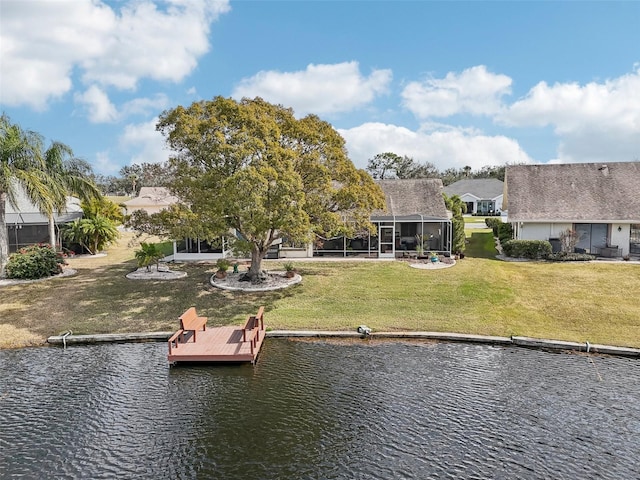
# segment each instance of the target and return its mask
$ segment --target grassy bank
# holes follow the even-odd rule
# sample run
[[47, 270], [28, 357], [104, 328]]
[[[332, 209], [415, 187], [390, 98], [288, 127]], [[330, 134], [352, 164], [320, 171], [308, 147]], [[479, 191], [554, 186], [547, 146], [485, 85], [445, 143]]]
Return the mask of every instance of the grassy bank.
[[[494, 259], [493, 240], [488, 230], [472, 231], [467, 257], [452, 268], [439, 270], [411, 269], [406, 262], [293, 262], [303, 277], [303, 283], [283, 291], [250, 294], [221, 291], [209, 286], [208, 279], [214, 270], [213, 265], [185, 264], [171, 267], [187, 271], [189, 277], [168, 282], [127, 280], [125, 274], [135, 269], [132, 248], [126, 248], [126, 238], [104, 258], [71, 260], [71, 266], [79, 272], [76, 276], [29, 284], [0, 287], [0, 347], [40, 344], [48, 336], [71, 330], [77, 334], [175, 330], [179, 314], [192, 305], [209, 318], [210, 325], [225, 325], [239, 322], [261, 305], [267, 305], [266, 326], [275, 329], [353, 329], [362, 323], [378, 331], [395, 330], [443, 331], [505, 336], [516, 335], [640, 347], [640, 313], [637, 300], [637, 288], [640, 283], [640, 266], [626, 263], [507, 263]], [[281, 262], [265, 261], [265, 269], [281, 269]]]

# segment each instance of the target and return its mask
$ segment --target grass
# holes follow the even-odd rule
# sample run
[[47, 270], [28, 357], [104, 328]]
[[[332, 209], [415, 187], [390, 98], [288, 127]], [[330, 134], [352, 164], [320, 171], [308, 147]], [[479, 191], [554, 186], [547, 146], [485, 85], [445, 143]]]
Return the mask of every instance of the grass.
[[[137, 267], [133, 258], [134, 247], [127, 247], [126, 237], [103, 258], [78, 258], [70, 261], [71, 267], [77, 270], [77, 276], [27, 284], [1, 287], [0, 312], [0, 347], [40, 344], [48, 336], [71, 330], [77, 334], [176, 330], [178, 316], [192, 304], [208, 318], [211, 326], [240, 323], [260, 305], [265, 305], [267, 327], [274, 329], [309, 329], [352, 330], [363, 323], [378, 331], [411, 330], [456, 332], [503, 336], [518, 335], [564, 340], [640, 347], [640, 321], [638, 313], [637, 290], [640, 280], [640, 266], [627, 263], [510, 263], [496, 260], [490, 230], [471, 230], [466, 258], [452, 268], [439, 270], [410, 269], [406, 262], [294, 262], [304, 282], [286, 290], [251, 294], [218, 290], [209, 285], [208, 278], [216, 270], [213, 264], [185, 264], [172, 266], [189, 273], [185, 279], [167, 281], [130, 281], [124, 276]], [[265, 269], [282, 269], [282, 262], [265, 260]]]

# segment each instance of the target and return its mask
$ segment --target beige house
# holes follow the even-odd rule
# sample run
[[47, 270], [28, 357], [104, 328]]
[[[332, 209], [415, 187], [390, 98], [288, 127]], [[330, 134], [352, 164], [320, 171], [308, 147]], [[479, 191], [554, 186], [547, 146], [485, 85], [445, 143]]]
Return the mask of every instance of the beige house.
[[554, 247], [562, 231], [571, 230], [578, 232], [576, 250], [607, 257], [618, 257], [628, 255], [640, 254], [640, 162], [616, 162], [612, 163], [584, 163], [562, 164], [524, 165], [507, 166], [506, 170], [504, 199], [503, 206], [508, 210], [507, 221], [513, 225], [515, 238], [527, 240], [549, 240]]
[[167, 188], [161, 187], [141, 187], [140, 191], [138, 196], [123, 203], [126, 209], [126, 215], [136, 210], [144, 210], [149, 214], [157, 213], [171, 205], [178, 202], [177, 197], [171, 195]]

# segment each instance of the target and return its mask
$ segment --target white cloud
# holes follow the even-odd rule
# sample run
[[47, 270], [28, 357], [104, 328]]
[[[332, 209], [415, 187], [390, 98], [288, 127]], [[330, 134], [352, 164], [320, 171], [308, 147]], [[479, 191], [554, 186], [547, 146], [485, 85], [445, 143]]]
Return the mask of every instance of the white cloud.
[[251, 77], [243, 79], [231, 95], [237, 99], [244, 97], [252, 98], [258, 96], [272, 103], [281, 104], [287, 107], [292, 107], [297, 115], [312, 113], [320, 115], [350, 111], [368, 104], [374, 100], [376, 96], [387, 93], [392, 77], [391, 70], [373, 70], [367, 78], [360, 73], [358, 61], [335, 64], [308, 65], [305, 70], [293, 72], [262, 71]]
[[440, 170], [451, 167], [459, 168], [469, 165], [475, 170], [485, 166], [512, 163], [532, 163], [531, 159], [522, 149], [516, 141], [504, 136], [488, 136], [458, 128], [438, 126], [436, 130], [432, 124], [415, 131], [399, 126], [380, 123], [367, 123], [354, 128], [338, 130], [340, 134], [345, 138], [350, 157], [359, 168], [365, 168], [369, 159], [381, 152], [393, 152], [399, 155], [406, 155], [421, 163], [430, 162]]
[[134, 99], [125, 103], [122, 108], [122, 115], [126, 117], [133, 115], [143, 115], [151, 113], [157, 114], [160, 111], [165, 109], [169, 104], [169, 99], [166, 94], [160, 93], [152, 97], [143, 97]]
[[120, 170], [121, 166], [117, 163], [113, 162], [111, 159], [108, 151], [101, 151], [96, 153], [96, 156], [92, 163], [94, 169], [97, 173], [101, 173], [107, 175], [115, 175]]
[[60, 97], [72, 89], [72, 71], [77, 68], [85, 83], [133, 90], [141, 78], [178, 82], [190, 73], [196, 65], [197, 58], [209, 50], [208, 37], [210, 23], [229, 10], [228, 0], [153, 1], [149, 0], [129, 0], [117, 11], [99, 0], [79, 0], [39, 1], [3, 0], [0, 21], [0, 55], [2, 59], [2, 88], [0, 92], [0, 103], [13, 106], [26, 105], [36, 109], [44, 109], [52, 98]]
[[158, 121], [157, 116], [151, 120], [147, 122], [136, 124], [130, 124], [125, 127], [124, 131], [119, 140], [120, 147], [127, 152], [130, 157], [129, 164], [154, 163], [159, 163], [168, 160], [170, 152], [165, 145], [165, 140], [162, 134], [156, 130], [156, 125]]
[[96, 85], [92, 85], [83, 93], [75, 94], [74, 98], [75, 102], [85, 107], [90, 122], [95, 123], [112, 123], [124, 118], [134, 115], [144, 115], [149, 113], [153, 113], [157, 114], [159, 110], [165, 109], [169, 102], [168, 97], [164, 94], [158, 94], [153, 97], [141, 97], [125, 102], [119, 111], [111, 101], [105, 92]]
[[419, 118], [446, 117], [461, 113], [468, 113], [476, 115], [490, 115], [499, 111], [501, 107], [501, 98], [505, 95], [510, 94], [512, 81], [507, 75], [489, 73], [484, 65], [470, 67], [459, 74], [449, 72], [443, 79], [429, 78], [421, 82], [411, 82], [402, 91], [403, 105]]
[[118, 113], [116, 108], [110, 101], [106, 93], [98, 87], [94, 85], [81, 94], [77, 93], [74, 97], [76, 103], [84, 105], [87, 111], [90, 122], [95, 123], [107, 123], [116, 121], [118, 117]]
[[585, 85], [574, 83], [555, 84], [551, 86], [543, 81], [533, 87], [526, 96], [512, 105], [498, 116], [497, 120], [506, 126], [519, 127], [532, 126], [537, 127], [552, 126], [560, 141], [558, 159], [565, 162], [610, 161], [627, 161], [637, 159], [640, 155], [640, 68], [632, 73], [600, 83], [592, 82]]

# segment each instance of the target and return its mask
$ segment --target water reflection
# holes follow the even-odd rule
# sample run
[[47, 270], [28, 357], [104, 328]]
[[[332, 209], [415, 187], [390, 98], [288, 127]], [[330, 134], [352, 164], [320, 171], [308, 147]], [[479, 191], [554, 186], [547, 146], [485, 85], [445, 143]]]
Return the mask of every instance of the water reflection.
[[256, 367], [244, 366], [167, 368], [165, 344], [139, 344], [0, 351], [0, 405], [4, 418], [0, 428], [0, 476], [70, 478], [484, 478], [637, 478], [640, 443], [640, 380], [637, 360], [547, 353], [539, 351], [460, 344], [360, 342], [348, 345], [328, 342], [306, 342], [268, 339]]

